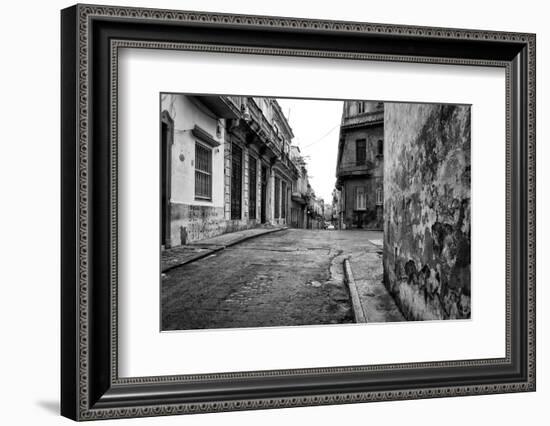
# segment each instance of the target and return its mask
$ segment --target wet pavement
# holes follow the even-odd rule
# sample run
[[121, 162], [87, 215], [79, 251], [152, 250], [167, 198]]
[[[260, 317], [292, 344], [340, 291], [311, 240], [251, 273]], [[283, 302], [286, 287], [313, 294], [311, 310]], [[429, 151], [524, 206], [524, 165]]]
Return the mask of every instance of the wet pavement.
[[353, 254], [376, 250], [377, 246], [368, 240], [381, 240], [381, 232], [288, 229], [250, 239], [226, 248], [201, 259], [172, 269], [163, 274], [161, 292], [162, 330], [310, 325], [347, 323], [355, 322], [348, 289], [344, 281], [343, 262]]

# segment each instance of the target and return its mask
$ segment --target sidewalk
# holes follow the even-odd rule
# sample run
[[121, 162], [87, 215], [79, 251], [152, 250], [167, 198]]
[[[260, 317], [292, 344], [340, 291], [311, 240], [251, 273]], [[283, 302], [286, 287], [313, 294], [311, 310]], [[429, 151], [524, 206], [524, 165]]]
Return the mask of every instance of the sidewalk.
[[161, 271], [165, 272], [172, 269], [205, 257], [231, 246], [249, 239], [263, 235], [287, 229], [287, 227], [262, 227], [233, 232], [224, 234], [211, 238], [193, 242], [189, 244], [164, 250], [161, 253]]
[[377, 244], [378, 241], [371, 241], [373, 244], [373, 249], [365, 251], [353, 253], [350, 258], [346, 259], [344, 267], [352, 299], [356, 322], [391, 322], [406, 321], [396, 304], [393, 298], [383, 284], [383, 270], [381, 250], [381, 244]]

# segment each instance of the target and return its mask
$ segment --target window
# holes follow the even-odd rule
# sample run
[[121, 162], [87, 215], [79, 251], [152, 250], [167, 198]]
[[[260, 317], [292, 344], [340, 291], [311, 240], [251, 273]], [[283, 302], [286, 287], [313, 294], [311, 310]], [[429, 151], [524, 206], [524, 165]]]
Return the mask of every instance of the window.
[[359, 101], [358, 104], [358, 114], [362, 114], [364, 111], [364, 109], [365, 105], [363, 101]]
[[256, 219], [256, 198], [257, 184], [256, 186], [257, 180], [257, 168], [256, 159], [250, 155], [248, 160], [249, 164], [249, 219]]
[[195, 197], [199, 199], [211, 200], [212, 196], [212, 151], [206, 147], [197, 142], [195, 145]]
[[360, 140], [356, 140], [356, 166], [365, 165], [366, 161], [366, 140], [364, 139], [358, 139]]
[[382, 188], [377, 188], [376, 195], [376, 204], [378, 205], [382, 205], [383, 203], [383, 193]]
[[356, 187], [355, 202], [355, 209], [358, 210], [366, 210], [366, 192], [364, 187]]
[[383, 140], [381, 139], [380, 138], [377, 142], [377, 155], [382, 156], [383, 154]]

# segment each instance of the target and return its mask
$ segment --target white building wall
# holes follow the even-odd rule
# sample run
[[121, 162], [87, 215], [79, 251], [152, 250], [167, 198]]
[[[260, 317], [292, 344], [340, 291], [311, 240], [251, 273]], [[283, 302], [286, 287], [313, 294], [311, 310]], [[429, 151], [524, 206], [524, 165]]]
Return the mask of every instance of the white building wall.
[[[220, 138], [216, 135], [218, 119], [213, 118], [213, 114], [208, 112], [207, 108], [202, 105], [198, 106], [188, 96], [167, 94], [162, 97], [161, 108], [169, 113], [174, 122], [174, 142], [172, 146], [172, 179], [171, 202], [176, 203], [182, 203], [192, 205], [202, 205], [216, 207], [224, 207], [224, 176], [225, 119], [219, 119], [221, 130]], [[212, 148], [212, 201], [195, 200], [195, 144], [197, 140], [191, 132], [196, 123], [220, 143], [220, 147]], [[204, 111], [199, 108], [203, 107]]]
[[[171, 148], [170, 240], [170, 246], [176, 246], [223, 233], [225, 228], [224, 207], [224, 180], [225, 120], [216, 118], [205, 106], [187, 96], [178, 94], [166, 94], [161, 96], [161, 111], [167, 111], [174, 122], [173, 141]], [[221, 144], [217, 148], [202, 144], [212, 150], [212, 200], [195, 199], [195, 144], [200, 141], [193, 135], [192, 130], [196, 124]], [[219, 121], [221, 133], [217, 136], [217, 126]]]

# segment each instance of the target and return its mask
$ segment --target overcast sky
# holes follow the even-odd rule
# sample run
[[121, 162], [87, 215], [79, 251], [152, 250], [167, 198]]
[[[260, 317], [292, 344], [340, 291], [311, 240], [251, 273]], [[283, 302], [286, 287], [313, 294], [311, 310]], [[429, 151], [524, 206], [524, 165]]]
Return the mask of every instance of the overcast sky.
[[323, 198], [325, 202], [332, 203], [332, 192], [335, 182], [336, 160], [338, 147], [339, 129], [342, 113], [343, 101], [320, 100], [282, 99], [278, 98], [277, 100], [289, 122], [294, 134], [293, 144], [298, 146], [306, 160], [310, 183], [317, 196]]

